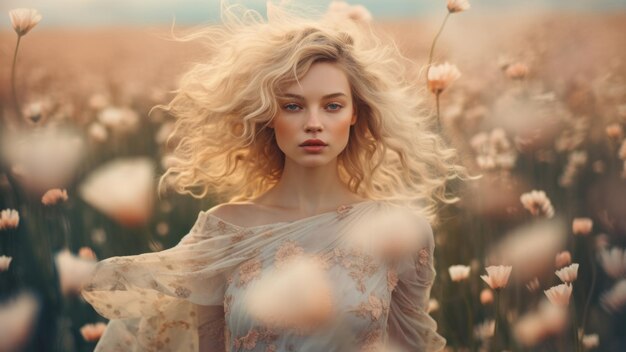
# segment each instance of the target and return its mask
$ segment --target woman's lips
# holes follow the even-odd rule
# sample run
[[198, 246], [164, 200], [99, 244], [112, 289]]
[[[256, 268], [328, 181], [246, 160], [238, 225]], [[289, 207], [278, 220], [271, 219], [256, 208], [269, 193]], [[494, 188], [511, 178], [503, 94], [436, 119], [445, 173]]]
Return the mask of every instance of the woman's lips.
[[305, 145], [300, 147], [307, 151], [305, 152], [314, 153], [319, 153], [327, 146], [323, 145]]

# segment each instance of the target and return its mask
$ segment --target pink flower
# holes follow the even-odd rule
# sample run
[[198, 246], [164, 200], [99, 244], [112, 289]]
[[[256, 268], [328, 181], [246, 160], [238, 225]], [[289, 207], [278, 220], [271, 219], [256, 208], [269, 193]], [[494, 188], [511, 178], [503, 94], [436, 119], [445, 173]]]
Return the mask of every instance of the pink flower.
[[544, 300], [540, 303], [538, 311], [528, 313], [518, 319], [513, 328], [514, 335], [518, 341], [527, 346], [533, 346], [549, 336], [559, 334], [567, 325], [567, 310], [549, 303]]
[[554, 209], [549, 199], [546, 195], [544, 191], [531, 190], [531, 192], [522, 194], [520, 200], [523, 205], [532, 215], [536, 216], [540, 215], [544, 215], [548, 218], [552, 218], [554, 215]]
[[82, 259], [93, 261], [95, 261], [98, 259], [97, 258], [94, 252], [91, 248], [87, 247], [81, 247], [79, 250], [79, 257]]
[[562, 307], [566, 307], [569, 303], [572, 291], [572, 285], [568, 283], [564, 284], [558, 285], [544, 291], [545, 294], [548, 298], [551, 303], [557, 306]]
[[457, 79], [461, 76], [461, 74], [456, 66], [450, 64], [446, 62], [446, 63], [439, 65], [435, 65], [431, 67], [428, 71], [428, 87], [432, 93], [437, 94], [437, 95], [441, 93], [453, 83]]
[[12, 209], [5, 209], [0, 212], [0, 230], [16, 228], [18, 226], [19, 222], [19, 214], [16, 210]]
[[17, 8], [9, 11], [10, 18], [13, 28], [18, 35], [18, 36], [22, 36], [26, 34], [38, 24], [42, 18], [36, 9], [22, 8]]
[[464, 11], [469, 9], [470, 5], [468, 0], [448, 0], [447, 3], [447, 8], [450, 13], [455, 13]]
[[80, 330], [81, 334], [85, 341], [92, 342], [98, 341], [101, 337], [105, 330], [107, 325], [101, 322], [94, 324], [85, 324]]
[[623, 130], [620, 124], [618, 123], [612, 123], [606, 127], [606, 133], [609, 138], [613, 138], [617, 139], [622, 137], [623, 135]]
[[509, 277], [513, 266], [498, 265], [500, 266], [492, 266], [486, 267], [487, 275], [481, 275], [481, 279], [483, 279], [492, 289], [497, 290], [504, 288], [508, 283]]
[[67, 201], [68, 197], [67, 192], [65, 189], [54, 188], [49, 190], [43, 195], [41, 200], [42, 204], [46, 205], [47, 206], [54, 205], [58, 203], [63, 201]]
[[352, 20], [358, 22], [369, 22], [372, 20], [372, 16], [370, 12], [364, 6], [360, 5], [350, 5], [344, 1], [331, 1], [327, 10], [326, 15], [339, 20], [346, 19]]
[[573, 233], [576, 235], [588, 235], [591, 233], [593, 225], [593, 221], [589, 218], [576, 218], [573, 220], [572, 227]]
[[439, 303], [436, 299], [432, 298], [428, 301], [427, 313], [431, 313], [438, 310], [440, 308], [440, 304]]
[[494, 297], [493, 293], [490, 289], [486, 288], [482, 290], [480, 294], [480, 301], [482, 305], [490, 304], [494, 301]]
[[557, 269], [559, 269], [570, 264], [571, 264], [572, 260], [571, 253], [568, 251], [564, 251], [559, 253], [558, 253], [555, 258], [555, 265]]
[[449, 267], [449, 273], [452, 281], [457, 282], [462, 281], [468, 278], [469, 276], [470, 271], [470, 267], [469, 266], [461, 265], [454, 265]]
[[529, 69], [527, 65], [523, 63], [516, 63], [511, 65], [510, 65], [506, 68], [505, 72], [506, 76], [512, 79], [522, 79], [528, 75]]
[[577, 279], [577, 275], [579, 264], [575, 263], [572, 264], [557, 271], [555, 273], [561, 280], [562, 282], [567, 283], [571, 283]]

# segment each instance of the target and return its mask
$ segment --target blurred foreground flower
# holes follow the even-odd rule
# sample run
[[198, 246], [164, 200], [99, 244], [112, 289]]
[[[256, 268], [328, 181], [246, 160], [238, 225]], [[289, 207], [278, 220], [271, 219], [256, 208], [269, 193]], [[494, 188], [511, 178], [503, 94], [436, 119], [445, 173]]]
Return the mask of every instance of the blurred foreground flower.
[[0, 230], [8, 229], [17, 228], [17, 227], [19, 223], [19, 214], [16, 210], [12, 209], [7, 209], [0, 211]]
[[562, 282], [567, 283], [571, 283], [577, 279], [577, 276], [579, 264], [575, 263], [572, 264], [557, 271], [555, 273], [561, 280]]
[[603, 268], [607, 275], [615, 279], [624, 278], [626, 277], [626, 250], [616, 247], [609, 250], [607, 249], [602, 249], [600, 252], [600, 261]]
[[571, 284], [566, 283], [566, 284], [557, 285], [549, 289], [544, 291], [545, 294], [551, 303], [557, 306], [561, 307], [565, 307], [569, 305], [570, 298], [572, 293], [572, 288], [573, 288]]
[[593, 221], [591, 219], [587, 218], [575, 218], [572, 223], [572, 230], [575, 235], [588, 235], [591, 233], [593, 225]]
[[344, 1], [331, 1], [327, 10], [326, 15], [337, 20], [348, 19], [355, 21], [369, 22], [372, 20], [372, 16], [369, 10], [361, 5], [351, 5]]
[[79, 252], [78, 256], [83, 259], [86, 260], [93, 261], [97, 261], [97, 258], [94, 252], [91, 248], [87, 247], [81, 247], [79, 250]]
[[0, 272], [8, 270], [11, 262], [12, 261], [12, 257], [3, 255], [1, 256], [0, 257]]
[[94, 324], [85, 324], [82, 328], [81, 326], [80, 332], [85, 341], [90, 342], [94, 342], [99, 340], [104, 332], [106, 328], [107, 324], [100, 322]]
[[626, 303], [626, 279], [622, 279], [615, 284], [610, 290], [602, 295], [601, 300], [602, 306], [608, 311], [615, 312], [621, 310]]
[[535, 216], [544, 215], [548, 218], [552, 218], [554, 215], [554, 209], [549, 198], [546, 195], [544, 191], [532, 190], [531, 192], [525, 193], [521, 195], [520, 200], [523, 205], [531, 214]]
[[455, 13], [464, 11], [469, 9], [470, 8], [470, 4], [468, 0], [447, 0], [447, 8], [450, 13]]
[[65, 189], [61, 189], [55, 188], [56, 189], [51, 189], [49, 190], [43, 195], [41, 200], [42, 204], [46, 205], [47, 206], [57, 204], [57, 203], [67, 201], [68, 199], [67, 191]]
[[507, 286], [510, 274], [512, 270], [512, 266], [498, 265], [500, 266], [492, 266], [486, 267], [487, 275], [481, 275], [481, 279], [482, 279], [489, 285], [491, 289], [495, 290], [499, 290]]
[[38, 307], [38, 303], [31, 293], [22, 293], [17, 297], [0, 305], [0, 326], [3, 326], [0, 330], [0, 351], [20, 351], [27, 340], [34, 325]]
[[439, 303], [436, 299], [432, 298], [430, 298], [428, 303], [427, 312], [429, 314], [436, 311], [440, 308], [440, 304]]
[[454, 282], [458, 282], [467, 279], [469, 276], [470, 271], [470, 267], [469, 266], [461, 265], [454, 265], [449, 267], [449, 273], [452, 281]]
[[89, 175], [87, 179], [80, 185], [79, 190], [80, 195], [86, 202], [121, 224], [127, 226], [135, 226], [146, 223], [151, 214], [153, 205], [154, 183], [154, 163], [148, 158], [135, 158], [133, 159], [118, 159], [110, 162], [100, 167]]
[[539, 278], [535, 277], [527, 283], [526, 286], [529, 292], [534, 292], [538, 290], [540, 286]]
[[12, 170], [19, 184], [32, 193], [41, 194], [52, 188], [61, 188], [70, 182], [75, 175], [75, 171], [84, 153], [83, 142], [82, 138], [74, 130], [54, 128], [46, 128], [30, 130], [14, 134], [3, 136], [2, 141], [3, 158], [12, 166]]
[[119, 108], [115, 107], [105, 107], [98, 115], [98, 121], [104, 125], [110, 127], [112, 130], [122, 132], [134, 132], [139, 125], [139, 115], [133, 110], [126, 107]]
[[461, 76], [461, 74], [456, 66], [450, 64], [446, 62], [446, 63], [439, 65], [435, 65], [431, 67], [428, 71], [428, 87], [431, 92], [437, 95], [441, 94], [444, 90], [448, 88], [453, 82]]
[[18, 35], [18, 36], [22, 36], [28, 33], [32, 29], [41, 21], [42, 17], [36, 9], [22, 8], [17, 8], [9, 11], [10, 18], [13, 28]]
[[544, 300], [539, 305], [538, 311], [530, 312], [518, 319], [513, 328], [514, 335], [518, 341], [527, 346], [533, 346], [540, 342], [547, 337], [559, 334], [566, 326], [567, 322], [567, 310], [549, 303]]
[[487, 257], [487, 263], [498, 263], [512, 266], [516, 268], [516, 279], [522, 282], [528, 281], [535, 277], [540, 277], [545, 273], [553, 271], [553, 262], [555, 254], [561, 248], [563, 248], [567, 238], [565, 227], [562, 222], [553, 220], [539, 220], [512, 230], [508, 233], [494, 246], [489, 251]]
[[252, 316], [265, 324], [282, 329], [293, 329], [303, 332], [310, 331], [330, 322], [333, 316], [333, 306], [331, 285], [320, 262], [311, 258], [301, 257], [290, 260], [289, 265], [278, 268], [264, 276], [249, 291], [246, 303]]
[[83, 283], [91, 277], [94, 268], [96, 264], [95, 261], [82, 259], [70, 253], [70, 251], [66, 249], [59, 252], [55, 257], [55, 261], [59, 277], [61, 291], [64, 295], [80, 293]]
[[480, 303], [484, 305], [493, 303], [494, 299], [494, 297], [493, 293], [490, 289], [486, 288], [482, 290], [480, 294]]

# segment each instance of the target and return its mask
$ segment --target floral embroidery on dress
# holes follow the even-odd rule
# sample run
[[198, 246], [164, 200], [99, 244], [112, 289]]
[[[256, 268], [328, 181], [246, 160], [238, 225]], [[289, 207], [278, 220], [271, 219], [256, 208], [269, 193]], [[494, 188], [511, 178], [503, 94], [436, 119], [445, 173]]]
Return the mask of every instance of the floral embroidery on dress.
[[175, 289], [175, 293], [177, 297], [184, 298], [188, 298], [191, 294], [191, 290], [185, 287], [179, 286], [178, 285]]
[[334, 256], [336, 262], [345, 268], [350, 271], [349, 276], [355, 281], [357, 288], [361, 293], [365, 293], [365, 282], [366, 278], [369, 278], [375, 274], [378, 270], [378, 266], [373, 256], [364, 253], [356, 249], [347, 250], [340, 248], [336, 248], [333, 252]]
[[237, 287], [241, 287], [247, 285], [251, 281], [261, 275], [262, 265], [261, 261], [256, 257], [245, 262], [240, 266], [239, 271], [239, 280], [237, 283]]
[[241, 230], [231, 237], [231, 243], [236, 243], [240, 242], [245, 239], [245, 238], [250, 236], [253, 232], [249, 230]]
[[418, 262], [421, 266], [425, 266], [429, 263], [430, 255], [430, 254], [427, 248], [423, 248], [419, 250], [418, 257]]
[[382, 334], [383, 336], [382, 330], [379, 326], [367, 332], [367, 333], [363, 339], [360, 348], [359, 352], [376, 352], [383, 351], [382, 340]]
[[252, 350], [256, 347], [257, 341], [259, 334], [255, 329], [251, 329], [246, 335], [241, 337], [234, 340], [234, 347], [238, 349], [243, 348], [248, 350]]
[[337, 211], [337, 219], [341, 220], [341, 219], [345, 218], [353, 207], [352, 205], [341, 205], [337, 208], [336, 213]]
[[394, 290], [397, 285], [399, 279], [396, 271], [392, 269], [389, 269], [387, 273], [387, 283], [388, 291], [391, 292]]
[[374, 295], [370, 295], [367, 302], [361, 302], [356, 309], [355, 314], [360, 317], [364, 318], [364, 319], [369, 317], [372, 321], [376, 321], [384, 314], [386, 315], [389, 307], [383, 300], [379, 298]]
[[230, 294], [228, 294], [224, 296], [224, 303], [223, 301], [224, 313], [227, 318], [228, 317], [230, 313], [231, 305], [233, 300], [233, 296]]
[[220, 220], [218, 220], [216, 226], [220, 234], [222, 235], [226, 232], [227, 226], [227, 225], [224, 221]]
[[282, 267], [290, 260], [304, 253], [304, 249], [298, 245], [295, 241], [287, 240], [277, 249], [275, 256], [275, 266], [278, 268]]

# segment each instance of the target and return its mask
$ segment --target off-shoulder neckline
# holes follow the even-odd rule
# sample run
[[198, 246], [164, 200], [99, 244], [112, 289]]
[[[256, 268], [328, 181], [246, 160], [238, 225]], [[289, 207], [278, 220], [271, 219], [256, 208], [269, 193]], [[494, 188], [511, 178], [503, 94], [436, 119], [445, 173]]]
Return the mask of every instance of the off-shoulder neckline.
[[366, 204], [378, 202], [375, 200], [369, 199], [364, 201], [348, 204], [341, 205], [334, 210], [324, 212], [301, 218], [289, 221], [283, 221], [264, 224], [249, 226], [241, 226], [225, 220], [207, 211], [204, 211], [205, 215], [223, 223], [231, 227], [242, 230], [248, 230], [262, 228], [272, 226], [292, 224], [298, 223], [304, 221], [309, 220], [331, 214], [338, 214], [344, 209], [350, 211], [355, 208], [359, 207]]

